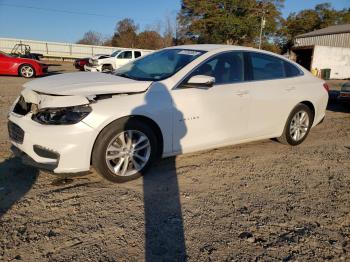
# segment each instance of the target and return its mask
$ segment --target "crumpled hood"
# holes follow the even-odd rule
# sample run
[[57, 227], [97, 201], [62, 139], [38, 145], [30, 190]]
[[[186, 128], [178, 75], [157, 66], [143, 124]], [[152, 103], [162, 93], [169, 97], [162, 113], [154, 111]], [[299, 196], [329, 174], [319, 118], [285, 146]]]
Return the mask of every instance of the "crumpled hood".
[[78, 72], [76, 73], [68, 73], [40, 78], [24, 84], [24, 88], [42, 93], [56, 95], [90, 96], [92, 95], [107, 94], [137, 93], [146, 91], [152, 82], [150, 81], [138, 81], [109, 74], [88, 72]]
[[101, 59], [108, 58], [111, 56], [109, 55], [103, 55], [99, 54], [99, 55], [92, 56], [91, 59], [96, 60]]

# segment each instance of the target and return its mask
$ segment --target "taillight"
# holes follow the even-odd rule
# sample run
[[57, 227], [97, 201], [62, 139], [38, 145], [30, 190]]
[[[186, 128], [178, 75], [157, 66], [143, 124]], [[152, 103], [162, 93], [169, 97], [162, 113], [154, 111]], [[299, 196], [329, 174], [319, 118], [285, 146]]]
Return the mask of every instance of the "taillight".
[[328, 84], [326, 83], [324, 83], [323, 86], [328, 93], [330, 89]]

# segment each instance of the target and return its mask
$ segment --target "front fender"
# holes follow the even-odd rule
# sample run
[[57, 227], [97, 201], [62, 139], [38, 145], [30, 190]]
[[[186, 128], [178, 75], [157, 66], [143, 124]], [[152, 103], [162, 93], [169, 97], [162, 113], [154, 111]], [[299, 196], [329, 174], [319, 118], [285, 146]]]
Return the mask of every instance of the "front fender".
[[136, 115], [145, 117], [150, 119], [157, 124], [162, 134], [164, 142], [164, 153], [168, 153], [172, 151], [172, 101], [169, 95], [168, 99], [162, 92], [151, 92], [149, 91], [141, 94], [123, 95], [117, 95], [107, 99], [100, 100], [94, 103], [91, 103], [92, 111], [83, 121], [86, 124], [95, 129], [99, 133], [108, 125], [114, 121], [122, 118]]

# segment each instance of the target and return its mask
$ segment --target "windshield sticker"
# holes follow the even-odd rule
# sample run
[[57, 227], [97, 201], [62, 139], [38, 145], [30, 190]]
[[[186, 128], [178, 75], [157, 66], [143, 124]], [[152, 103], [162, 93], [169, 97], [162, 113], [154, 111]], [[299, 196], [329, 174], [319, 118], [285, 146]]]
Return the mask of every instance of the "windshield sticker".
[[186, 55], [195, 56], [202, 54], [200, 52], [192, 50], [180, 50], [182, 51], [178, 52], [178, 54], [182, 55]]

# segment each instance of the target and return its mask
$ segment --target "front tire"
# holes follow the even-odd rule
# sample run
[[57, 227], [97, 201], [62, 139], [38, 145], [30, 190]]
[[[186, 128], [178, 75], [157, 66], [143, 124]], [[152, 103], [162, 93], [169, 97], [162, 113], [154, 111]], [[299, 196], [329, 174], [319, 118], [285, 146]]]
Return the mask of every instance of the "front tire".
[[294, 146], [301, 144], [305, 140], [308, 135], [313, 123], [314, 115], [310, 108], [304, 104], [298, 104], [292, 111], [289, 116], [286, 123], [282, 136], [278, 138], [277, 137], [278, 141], [284, 144], [288, 144]]
[[113, 69], [112, 65], [103, 65], [101, 69], [102, 72], [104, 73], [108, 73], [113, 71]]
[[30, 78], [35, 77], [36, 73], [34, 68], [32, 68], [34, 67], [28, 64], [24, 64], [20, 66], [19, 71], [19, 75], [25, 78]]
[[92, 154], [92, 164], [100, 175], [101, 175], [109, 181], [119, 183], [129, 181], [137, 178], [144, 174], [154, 161], [157, 155], [157, 139], [152, 129], [144, 123], [131, 117], [126, 119], [116, 120], [103, 129], [99, 135], [95, 143]]

